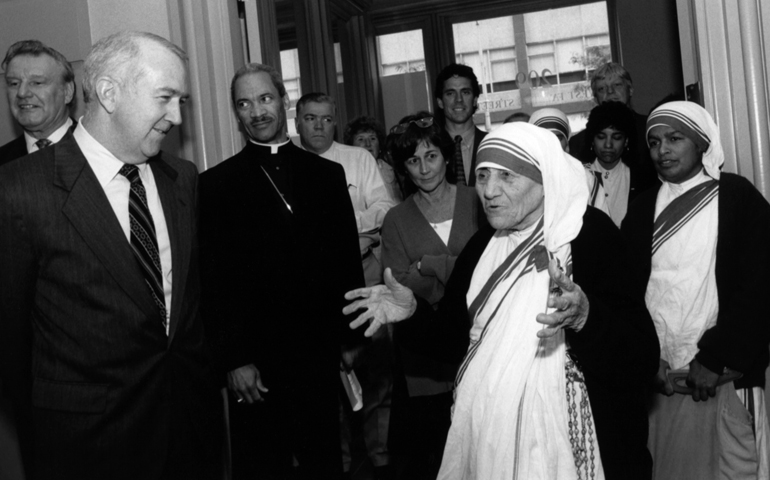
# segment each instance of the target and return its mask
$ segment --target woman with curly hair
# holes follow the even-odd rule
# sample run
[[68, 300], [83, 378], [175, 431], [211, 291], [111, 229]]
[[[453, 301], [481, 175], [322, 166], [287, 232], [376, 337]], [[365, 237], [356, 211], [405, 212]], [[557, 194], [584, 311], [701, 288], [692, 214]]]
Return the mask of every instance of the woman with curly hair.
[[384, 128], [378, 121], [371, 117], [367, 116], [359, 116], [350, 122], [346, 127], [343, 136], [345, 144], [363, 148], [370, 152], [377, 161], [380, 173], [390, 196], [396, 202], [400, 202], [403, 198], [401, 188], [392, 166], [387, 157], [384, 147], [386, 138]]

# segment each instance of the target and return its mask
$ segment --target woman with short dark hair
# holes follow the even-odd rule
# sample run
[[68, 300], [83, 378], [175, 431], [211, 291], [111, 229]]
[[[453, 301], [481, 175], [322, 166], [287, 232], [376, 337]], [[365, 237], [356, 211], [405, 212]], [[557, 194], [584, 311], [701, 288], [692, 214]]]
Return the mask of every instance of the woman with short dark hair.
[[592, 162], [586, 165], [596, 179], [593, 186], [588, 204], [606, 212], [618, 227], [625, 216], [629, 203], [641, 192], [649, 188], [656, 182], [655, 178], [645, 173], [642, 165], [636, 165], [636, 156], [629, 154], [637, 149], [636, 140], [634, 112], [624, 104], [619, 102], [606, 102], [596, 107], [591, 111], [586, 129], [586, 153], [584, 158], [595, 158]]
[[[445, 286], [454, 267], [455, 260], [478, 227], [478, 199], [473, 188], [452, 184], [448, 164], [454, 151], [454, 145], [443, 133], [428, 112], [404, 117], [390, 132], [388, 145], [396, 171], [406, 177], [406, 192], [414, 192], [386, 214], [382, 230], [383, 266], [390, 269], [396, 278], [435, 306], [443, 296]], [[399, 371], [395, 373], [390, 436], [390, 450], [398, 478], [421, 479], [435, 479], [440, 465], [450, 421], [453, 385], [457, 363], [443, 363], [402, 348], [395, 339]]]

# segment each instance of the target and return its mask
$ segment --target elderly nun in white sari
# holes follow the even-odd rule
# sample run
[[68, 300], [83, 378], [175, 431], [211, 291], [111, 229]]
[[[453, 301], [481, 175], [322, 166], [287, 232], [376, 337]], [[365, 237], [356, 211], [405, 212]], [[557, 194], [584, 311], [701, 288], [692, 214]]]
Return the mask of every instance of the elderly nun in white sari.
[[368, 335], [384, 324], [415, 317], [396, 325], [395, 335], [407, 332], [413, 348], [450, 356], [460, 351], [461, 361], [457, 378], [452, 422], [438, 479], [576, 479], [649, 478], [650, 462], [646, 447], [646, 412], [639, 398], [657, 368], [658, 347], [652, 323], [643, 303], [643, 286], [626, 260], [622, 237], [607, 216], [586, 204], [588, 193], [583, 165], [562, 150], [554, 134], [532, 125], [512, 122], [493, 131], [482, 141], [477, 156], [477, 189], [491, 228], [479, 232], [461, 253], [439, 309], [434, 314], [386, 272], [386, 285], [348, 292], [347, 299], [360, 298], [346, 307], [346, 313], [365, 308], [351, 327], [369, 322]]

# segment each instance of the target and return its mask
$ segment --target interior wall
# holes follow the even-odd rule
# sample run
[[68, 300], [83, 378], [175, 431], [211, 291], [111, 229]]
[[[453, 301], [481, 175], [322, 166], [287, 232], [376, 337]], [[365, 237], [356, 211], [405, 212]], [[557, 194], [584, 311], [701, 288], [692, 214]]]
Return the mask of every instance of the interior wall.
[[673, 93], [684, 93], [684, 85], [682, 71], [682, 59], [680, 48], [676, 3], [669, 0], [615, 0], [620, 41], [620, 61], [630, 73], [634, 82], [633, 108], [640, 113], [647, 114], [660, 100]]
[[88, 0], [88, 6], [92, 41], [95, 42], [104, 37], [122, 30], [138, 30], [150, 32], [166, 38], [170, 36], [168, 9], [165, 1], [151, 0]]

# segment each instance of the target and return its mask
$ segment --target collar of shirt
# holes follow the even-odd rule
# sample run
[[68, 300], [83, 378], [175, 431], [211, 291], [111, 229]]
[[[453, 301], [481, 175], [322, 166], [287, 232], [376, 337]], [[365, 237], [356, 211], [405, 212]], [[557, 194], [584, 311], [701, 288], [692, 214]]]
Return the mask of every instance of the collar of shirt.
[[[106, 148], [89, 134], [83, 125], [81, 120], [73, 133], [73, 135], [87, 161], [94, 172], [100, 184], [103, 188], [115, 178], [125, 163], [119, 160]], [[145, 185], [147, 184], [147, 163], [137, 164], [140, 177]]]
[[[476, 130], [473, 124], [471, 127], [459, 135], [462, 137], [462, 145], [463, 149], [472, 148], [475, 140], [475, 130]], [[457, 134], [456, 134], [452, 136], [453, 141]]]
[[618, 161], [614, 168], [609, 170], [605, 168], [597, 158], [593, 163], [590, 164], [589, 169], [594, 172], [598, 172], [601, 173], [603, 178], [606, 179], [614, 178], [620, 175], [629, 168], [624, 164], [622, 160]]
[[334, 161], [335, 155], [337, 148], [338, 143], [335, 141], [333, 141], [329, 149], [328, 149], [324, 152], [318, 155], [328, 160]]
[[[328, 160], [333, 160], [335, 151], [338, 144], [339, 143], [333, 140], [331, 146], [325, 151], [317, 155]], [[293, 143], [298, 147], [306, 151], [309, 151], [302, 144], [301, 140], [298, 135]]]
[[661, 178], [664, 185], [666, 185], [673, 195], [674, 198], [678, 197], [692, 188], [711, 179], [711, 177], [706, 174], [705, 169], [701, 169], [694, 177], [679, 184], [676, 184], [667, 182]]
[[[357, 184], [362, 181], [361, 175], [354, 174], [351, 168], [358, 162], [350, 163], [350, 155], [355, 151], [363, 150], [369, 158], [373, 158], [366, 150], [360, 147], [350, 146], [346, 145], [342, 148], [338, 142], [333, 141], [329, 149], [318, 155], [323, 158], [341, 165], [345, 170], [347, 187], [360, 188]], [[356, 202], [354, 199], [354, 211], [356, 208]], [[355, 170], [359, 170], [357, 167]], [[367, 207], [361, 207], [365, 209]]]
[[[46, 138], [53, 143], [59, 142], [65, 135], [73, 123], [71, 118], [67, 117], [66, 121], [57, 129], [50, 135]], [[25, 131], [24, 134], [27, 150], [28, 153], [33, 153], [39, 149], [35, 143], [40, 140], [35, 138], [30, 135]]]
[[265, 148], [269, 149], [271, 154], [277, 154], [280, 148], [288, 144], [292, 140], [288, 139], [284, 142], [275, 144], [266, 144], [257, 142], [249, 138], [250, 143]]

